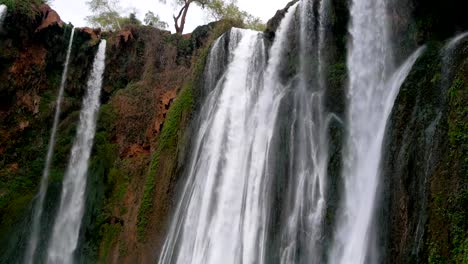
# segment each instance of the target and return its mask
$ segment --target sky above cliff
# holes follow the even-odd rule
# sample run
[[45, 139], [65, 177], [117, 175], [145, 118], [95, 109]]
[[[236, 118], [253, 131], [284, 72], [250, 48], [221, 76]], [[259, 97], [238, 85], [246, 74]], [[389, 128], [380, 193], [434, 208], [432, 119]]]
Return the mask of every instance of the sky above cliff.
[[[127, 16], [133, 10], [137, 10], [137, 16], [142, 20], [146, 12], [150, 10], [159, 15], [163, 20], [169, 24], [169, 30], [174, 31], [172, 15], [177, 12], [175, 7], [167, 0], [168, 4], [161, 3], [157, 0], [121, 0], [121, 5]], [[91, 14], [86, 4], [86, 0], [53, 0], [51, 5], [59, 14], [64, 22], [70, 22], [74, 25], [80, 27], [87, 26], [87, 22], [85, 21], [85, 17]], [[265, 22], [275, 15], [276, 10], [284, 8], [290, 0], [238, 0], [238, 4], [241, 9], [261, 18]], [[193, 6], [190, 10], [187, 20], [185, 33], [190, 32], [196, 27], [210, 22], [209, 18], [200, 8]]]

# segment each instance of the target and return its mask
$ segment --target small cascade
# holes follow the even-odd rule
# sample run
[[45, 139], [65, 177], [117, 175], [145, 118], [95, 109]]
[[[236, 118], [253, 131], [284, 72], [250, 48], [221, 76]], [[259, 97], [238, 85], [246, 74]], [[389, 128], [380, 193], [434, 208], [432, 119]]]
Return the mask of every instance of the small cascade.
[[452, 61], [454, 54], [455, 49], [457, 48], [458, 44], [466, 38], [468, 37], [468, 32], [464, 32], [448, 40], [446, 45], [443, 48], [440, 55], [441, 55], [442, 59], [442, 88], [444, 91], [449, 89], [450, 85], [452, 66]]
[[442, 80], [441, 87], [444, 94], [450, 88], [451, 84], [452, 75], [453, 69], [453, 61], [454, 53], [458, 45], [466, 38], [468, 38], [468, 32], [464, 32], [448, 40], [446, 45], [442, 49], [440, 55], [442, 59]]
[[464, 38], [468, 37], [468, 32], [466, 32], [461, 34], [457, 36], [456, 36], [450, 40], [449, 41], [445, 47], [444, 46], [444, 51], [449, 52], [449, 53], [453, 51], [453, 50], [459, 42], [463, 40]]
[[54, 225], [50, 244], [48, 250], [48, 263], [74, 263], [74, 258], [73, 254], [77, 247], [80, 228], [84, 210], [85, 200], [85, 192], [87, 180], [87, 172], [96, 129], [96, 123], [100, 105], [100, 98], [102, 82], [102, 78], [105, 68], [105, 62], [106, 40], [101, 40], [93, 65], [93, 68], [87, 84], [87, 91], [84, 98], [75, 140], [72, 148], [69, 163], [65, 175], [63, 183], [60, 206]]
[[348, 132], [344, 160], [343, 176], [345, 181], [344, 192], [339, 221], [336, 226], [334, 242], [330, 257], [330, 263], [358, 263], [375, 262], [378, 257], [373, 232], [373, 219], [378, 186], [380, 179], [380, 166], [382, 150], [382, 145], [388, 118], [401, 85], [406, 78], [413, 64], [421, 53], [422, 49], [415, 52], [394, 74], [393, 55], [386, 4], [384, 0], [354, 0], [351, 6], [351, 21], [349, 31], [352, 37], [348, 57], [349, 85], [348, 92], [348, 101], [349, 105], [347, 114]]
[[59, 122], [64, 91], [68, 74], [69, 63], [75, 31], [73, 27], [69, 42], [60, 85], [56, 103], [56, 107], [51, 132], [47, 154], [39, 190], [38, 194], [35, 200], [33, 212], [30, 239], [27, 246], [24, 263], [30, 264], [34, 263], [36, 250], [40, 235], [40, 225], [44, 208], [44, 203], [47, 191], [50, 169], [56, 141], [57, 129]]
[[2, 29], [3, 25], [7, 12], [7, 6], [3, 4], [0, 4], [0, 30]]

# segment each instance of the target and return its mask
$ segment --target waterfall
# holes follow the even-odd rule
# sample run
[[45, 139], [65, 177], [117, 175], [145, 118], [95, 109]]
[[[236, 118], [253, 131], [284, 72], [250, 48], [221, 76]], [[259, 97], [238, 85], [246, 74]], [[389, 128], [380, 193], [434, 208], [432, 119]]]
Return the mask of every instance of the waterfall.
[[328, 157], [327, 116], [324, 109], [324, 98], [326, 86], [325, 81], [325, 28], [328, 21], [328, 1], [320, 1], [319, 16], [317, 23], [313, 13], [319, 1], [302, 1], [300, 16], [300, 60], [299, 79], [292, 93], [293, 111], [291, 119], [289, 171], [293, 178], [288, 196], [293, 198], [288, 202], [287, 221], [282, 236], [282, 244], [281, 263], [323, 263], [322, 257], [324, 248], [322, 243], [323, 219], [325, 208]]
[[466, 38], [468, 37], [468, 32], [464, 32], [448, 40], [446, 44], [441, 51], [442, 65], [442, 81], [441, 85], [442, 91], [446, 93], [449, 89], [451, 85], [452, 74], [453, 70], [453, 61], [454, 53], [458, 44]]
[[345, 182], [340, 218], [337, 224], [335, 236], [330, 256], [330, 263], [364, 263], [378, 256], [377, 247], [373, 240], [373, 217], [380, 173], [379, 168], [381, 159], [382, 145], [388, 118], [401, 85], [405, 79], [415, 61], [421, 53], [422, 49], [416, 51], [393, 75], [393, 53], [391, 45], [385, 1], [381, 0], [354, 0], [351, 9], [351, 20], [349, 31], [352, 37], [350, 42], [347, 62], [349, 75], [349, 86], [347, 94], [349, 105], [347, 115], [348, 131], [344, 161], [344, 166], [342, 174]]
[[62, 101], [68, 73], [68, 69], [75, 30], [73, 27], [71, 33], [64, 65], [64, 69], [62, 74], [61, 81], [56, 103], [56, 107], [51, 132], [47, 154], [39, 190], [34, 206], [32, 218], [32, 222], [30, 239], [26, 250], [25, 259], [25, 263], [34, 263], [34, 257], [39, 239], [41, 218], [43, 213], [44, 202], [47, 191], [50, 169], [56, 141], [56, 135], [60, 117]]
[[75, 140], [71, 152], [70, 158], [63, 183], [60, 206], [54, 225], [51, 240], [48, 251], [48, 263], [74, 263], [73, 254], [77, 247], [80, 228], [84, 210], [85, 198], [85, 192], [87, 180], [87, 171], [95, 134], [97, 117], [100, 105], [100, 97], [102, 82], [102, 78], [105, 67], [105, 59], [106, 41], [102, 40], [100, 44], [93, 64], [93, 68], [87, 84], [88, 88], [84, 98]]
[[3, 23], [5, 19], [7, 12], [7, 6], [3, 4], [0, 4], [0, 30], [2, 29], [3, 25]]
[[[448, 42], [444, 48], [443, 50], [447, 53], [451, 53], [458, 43], [464, 39], [464, 38], [468, 37], [468, 32], [464, 32], [466, 33], [459, 34], [459, 35], [454, 37], [448, 41]], [[447, 54], [445, 55], [449, 55], [451, 54]]]
[[[231, 54], [228, 67], [206, 99], [200, 112], [200, 121], [188, 172], [188, 178], [170, 230], [158, 263], [263, 263], [265, 256], [267, 213], [267, 179], [269, 175], [267, 158], [275, 124], [277, 111], [284, 89], [278, 80], [278, 69], [284, 44], [287, 39], [287, 30], [293, 18], [295, 8], [291, 8], [279, 27], [276, 39], [271, 48], [271, 55], [267, 65], [263, 38], [260, 33], [248, 30], [233, 29], [230, 35], [230, 43], [236, 43], [240, 37], [239, 44], [228, 46]], [[218, 43], [212, 49], [210, 58], [221, 57], [216, 55], [223, 46]], [[207, 65], [207, 76], [214, 76], [211, 65]], [[210, 64], [215, 62], [209, 59]]]

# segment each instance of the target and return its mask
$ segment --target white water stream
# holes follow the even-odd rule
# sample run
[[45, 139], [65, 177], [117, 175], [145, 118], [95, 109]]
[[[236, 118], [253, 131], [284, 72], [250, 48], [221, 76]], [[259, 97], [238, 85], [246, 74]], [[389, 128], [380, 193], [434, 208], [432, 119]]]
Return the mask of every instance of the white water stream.
[[422, 48], [417, 51], [398, 69], [394, 72], [393, 61], [393, 54], [389, 29], [389, 23], [385, 1], [381, 0], [354, 0], [351, 9], [351, 22], [349, 30], [352, 36], [348, 58], [349, 86], [347, 95], [349, 104], [347, 116], [348, 130], [343, 172], [345, 187], [339, 221], [336, 226], [334, 243], [331, 250], [330, 263], [344, 264], [353, 263], [359, 264], [367, 262], [369, 257], [379, 255], [375, 251], [376, 245], [372, 245], [373, 220], [377, 190], [380, 180], [380, 166], [383, 140], [388, 119], [401, 86], [416, 60], [422, 52]]
[[69, 63], [75, 31], [74, 27], [71, 32], [71, 33], [64, 65], [59, 91], [57, 96], [55, 113], [49, 141], [48, 149], [39, 190], [38, 194], [35, 200], [32, 222], [30, 238], [26, 251], [24, 262], [30, 264], [34, 263], [35, 258], [34, 258], [40, 235], [41, 225], [40, 227], [41, 219], [43, 214], [45, 197], [47, 193], [48, 182], [53, 155], [55, 147], [57, 129], [59, 122], [64, 91], [68, 74]]
[[102, 78], [105, 68], [105, 62], [106, 40], [101, 40], [93, 65], [93, 68], [87, 84], [88, 86], [86, 94], [84, 98], [75, 140], [72, 148], [68, 166], [63, 183], [60, 206], [55, 221], [48, 251], [48, 263], [58, 264], [74, 262], [74, 252], [77, 247], [78, 240], [84, 209], [88, 167], [96, 129], [96, 123], [100, 105], [100, 98], [102, 82]]
[[[267, 159], [283, 88], [278, 80], [278, 69], [284, 44], [287, 39], [287, 31], [296, 9], [294, 6], [288, 13], [279, 28], [276, 39], [271, 49], [271, 55], [267, 65], [265, 48], [261, 33], [247, 30], [233, 29], [230, 35], [230, 44], [240, 42], [236, 45], [229, 45], [231, 61], [225, 73], [207, 97], [200, 114], [201, 119], [188, 174], [188, 180], [160, 259], [158, 263], [263, 263], [265, 258], [267, 214], [267, 187], [265, 183], [269, 175]], [[216, 49], [224, 46], [215, 44], [210, 56], [210, 63], [215, 63], [214, 54], [220, 53]], [[208, 70], [208, 76], [215, 76]]]
[[2, 29], [3, 25], [7, 12], [7, 6], [3, 4], [0, 4], [0, 30]]

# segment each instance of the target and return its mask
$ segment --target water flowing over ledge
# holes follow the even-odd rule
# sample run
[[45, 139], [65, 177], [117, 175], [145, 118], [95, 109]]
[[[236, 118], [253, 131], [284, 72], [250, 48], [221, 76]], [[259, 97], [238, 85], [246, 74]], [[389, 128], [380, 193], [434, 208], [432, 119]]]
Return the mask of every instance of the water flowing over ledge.
[[[350, 85], [348, 93], [350, 107], [348, 111], [349, 132], [343, 173], [345, 180], [345, 188], [344, 199], [340, 214], [342, 219], [338, 222], [335, 238], [330, 257], [331, 263], [361, 263], [378, 258], [378, 252], [373, 241], [372, 226], [377, 196], [377, 188], [380, 182], [380, 167], [382, 152], [382, 145], [388, 119], [401, 86], [408, 75], [413, 65], [425, 49], [421, 48], [411, 55], [392, 75], [391, 70], [392, 52], [385, 42], [388, 37], [375, 39], [375, 36], [387, 35], [386, 30], [386, 24], [372, 23], [367, 23], [366, 12], [364, 1], [358, 0], [355, 6], [355, 22], [351, 29], [353, 36], [353, 48], [348, 59], [348, 67], [350, 74]], [[367, 15], [373, 15], [375, 20], [380, 20], [384, 11], [379, 9]], [[382, 3], [376, 7], [385, 8]]]
[[266, 61], [265, 47], [261, 33], [247, 30], [232, 29], [229, 38], [229, 64], [225, 72], [217, 81], [213, 81], [213, 76], [220, 76], [217, 65], [224, 56], [219, 56], [224, 47], [217, 41], [212, 48], [205, 74], [208, 87], [203, 88], [210, 92], [200, 112], [200, 122], [188, 176], [188, 180], [160, 259], [159, 263], [263, 263], [265, 258], [267, 211], [267, 178], [269, 174], [267, 159], [278, 107], [283, 88], [278, 79], [278, 69], [288, 29], [297, 5], [286, 16], [278, 30], [277, 38], [272, 46], [268, 63]]
[[106, 40], [101, 40], [94, 62], [92, 71], [88, 81], [88, 89], [84, 99], [76, 136], [72, 149], [68, 166], [62, 186], [62, 190], [60, 207], [55, 220], [52, 236], [48, 251], [48, 263], [74, 263], [74, 252], [77, 246], [80, 228], [84, 210], [85, 200], [85, 192], [87, 180], [87, 173], [96, 127], [97, 116], [100, 106], [100, 97], [102, 85], [102, 78], [105, 68]]
[[44, 203], [46, 195], [51, 165], [56, 142], [57, 127], [58, 127], [63, 99], [64, 92], [67, 78], [71, 52], [75, 33], [74, 27], [71, 32], [71, 33], [62, 75], [59, 91], [57, 96], [55, 113], [49, 141], [48, 149], [39, 191], [34, 205], [31, 231], [30, 238], [26, 251], [25, 258], [25, 263], [30, 264], [34, 263], [37, 246], [40, 236], [40, 228], [41, 220], [44, 208]]
[[2, 29], [3, 25], [7, 12], [7, 6], [3, 4], [0, 4], [0, 30]]

